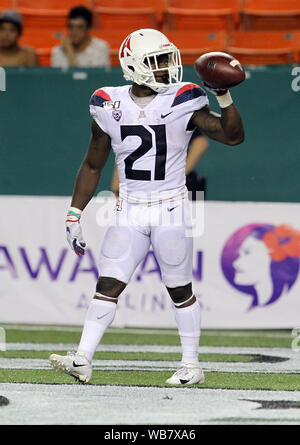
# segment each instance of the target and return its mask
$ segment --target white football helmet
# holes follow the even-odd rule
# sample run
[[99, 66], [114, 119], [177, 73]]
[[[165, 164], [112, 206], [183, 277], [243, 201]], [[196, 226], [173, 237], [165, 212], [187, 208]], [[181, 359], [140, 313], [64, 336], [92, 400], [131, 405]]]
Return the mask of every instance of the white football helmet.
[[[140, 29], [128, 35], [121, 45], [119, 52], [119, 58], [125, 79], [131, 81], [140, 85], [144, 85], [159, 93], [166, 91], [171, 86], [179, 84], [182, 79], [182, 67], [180, 53], [176, 46], [170, 42], [164, 34], [154, 29]], [[163, 82], [156, 81], [154, 74], [160, 70], [166, 70], [168, 73]], [[168, 66], [162, 68], [158, 66], [158, 57], [162, 55], [168, 55]]]

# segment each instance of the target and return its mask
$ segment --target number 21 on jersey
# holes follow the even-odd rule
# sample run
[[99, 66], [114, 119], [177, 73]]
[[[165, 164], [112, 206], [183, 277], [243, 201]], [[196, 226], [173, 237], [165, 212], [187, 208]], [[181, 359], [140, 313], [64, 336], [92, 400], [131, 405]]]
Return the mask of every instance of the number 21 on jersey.
[[136, 160], [143, 156], [152, 148], [154, 143], [156, 147], [155, 165], [154, 172], [154, 180], [165, 180], [165, 170], [167, 150], [166, 133], [165, 125], [152, 125], [148, 126], [155, 132], [155, 142], [153, 142], [153, 135], [148, 129], [141, 125], [120, 125], [122, 142], [127, 136], [139, 136], [141, 139], [141, 145], [128, 156], [124, 159], [125, 165], [125, 175], [127, 179], [150, 181], [151, 179], [151, 170], [145, 170], [133, 169], [133, 165]]

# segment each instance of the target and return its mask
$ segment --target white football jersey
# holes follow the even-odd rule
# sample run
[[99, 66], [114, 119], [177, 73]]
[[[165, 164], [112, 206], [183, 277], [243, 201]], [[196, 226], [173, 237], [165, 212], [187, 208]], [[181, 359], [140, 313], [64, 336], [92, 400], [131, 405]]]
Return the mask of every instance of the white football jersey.
[[187, 150], [192, 131], [187, 131], [187, 126], [193, 113], [208, 104], [207, 95], [201, 87], [195, 84], [183, 82], [179, 85], [171, 87], [165, 92], [157, 94], [149, 104], [141, 108], [134, 102], [129, 93], [131, 85], [127, 85], [119, 87], [106, 87], [96, 90], [93, 94], [90, 101], [90, 114], [104, 132], [110, 136], [112, 148], [114, 152], [118, 169], [120, 185], [119, 193], [121, 198], [134, 202], [153, 202], [174, 197], [186, 190], [186, 180], [185, 169]]

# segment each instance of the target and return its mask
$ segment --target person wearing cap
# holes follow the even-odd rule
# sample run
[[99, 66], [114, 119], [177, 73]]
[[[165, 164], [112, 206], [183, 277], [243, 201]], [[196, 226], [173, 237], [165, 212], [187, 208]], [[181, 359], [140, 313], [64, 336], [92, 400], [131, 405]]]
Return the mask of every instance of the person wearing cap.
[[26, 46], [20, 46], [18, 42], [23, 30], [22, 16], [17, 12], [12, 10], [2, 11], [0, 18], [0, 66], [31, 66], [38, 65], [38, 56], [34, 49]]
[[91, 37], [90, 32], [92, 25], [92, 12], [87, 8], [83, 6], [79, 6], [72, 8], [69, 12], [67, 21], [68, 35], [63, 36], [60, 45], [53, 48], [51, 55], [51, 66], [54, 67], [66, 68], [79, 66], [80, 67], [107, 67], [110, 65], [109, 58], [109, 47], [106, 41], [95, 37]]

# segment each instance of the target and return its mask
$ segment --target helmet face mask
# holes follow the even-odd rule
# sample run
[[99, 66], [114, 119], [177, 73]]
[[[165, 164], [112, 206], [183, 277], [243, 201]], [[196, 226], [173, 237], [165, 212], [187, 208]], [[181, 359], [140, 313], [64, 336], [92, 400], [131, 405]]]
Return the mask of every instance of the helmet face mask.
[[119, 57], [120, 63], [126, 80], [129, 80], [140, 85], [144, 85], [158, 93], [166, 91], [169, 87], [179, 84], [182, 79], [182, 68], [180, 54], [179, 50], [168, 40], [166, 36], [157, 30], [147, 29], [143, 29], [134, 32], [125, 39], [120, 48]]

